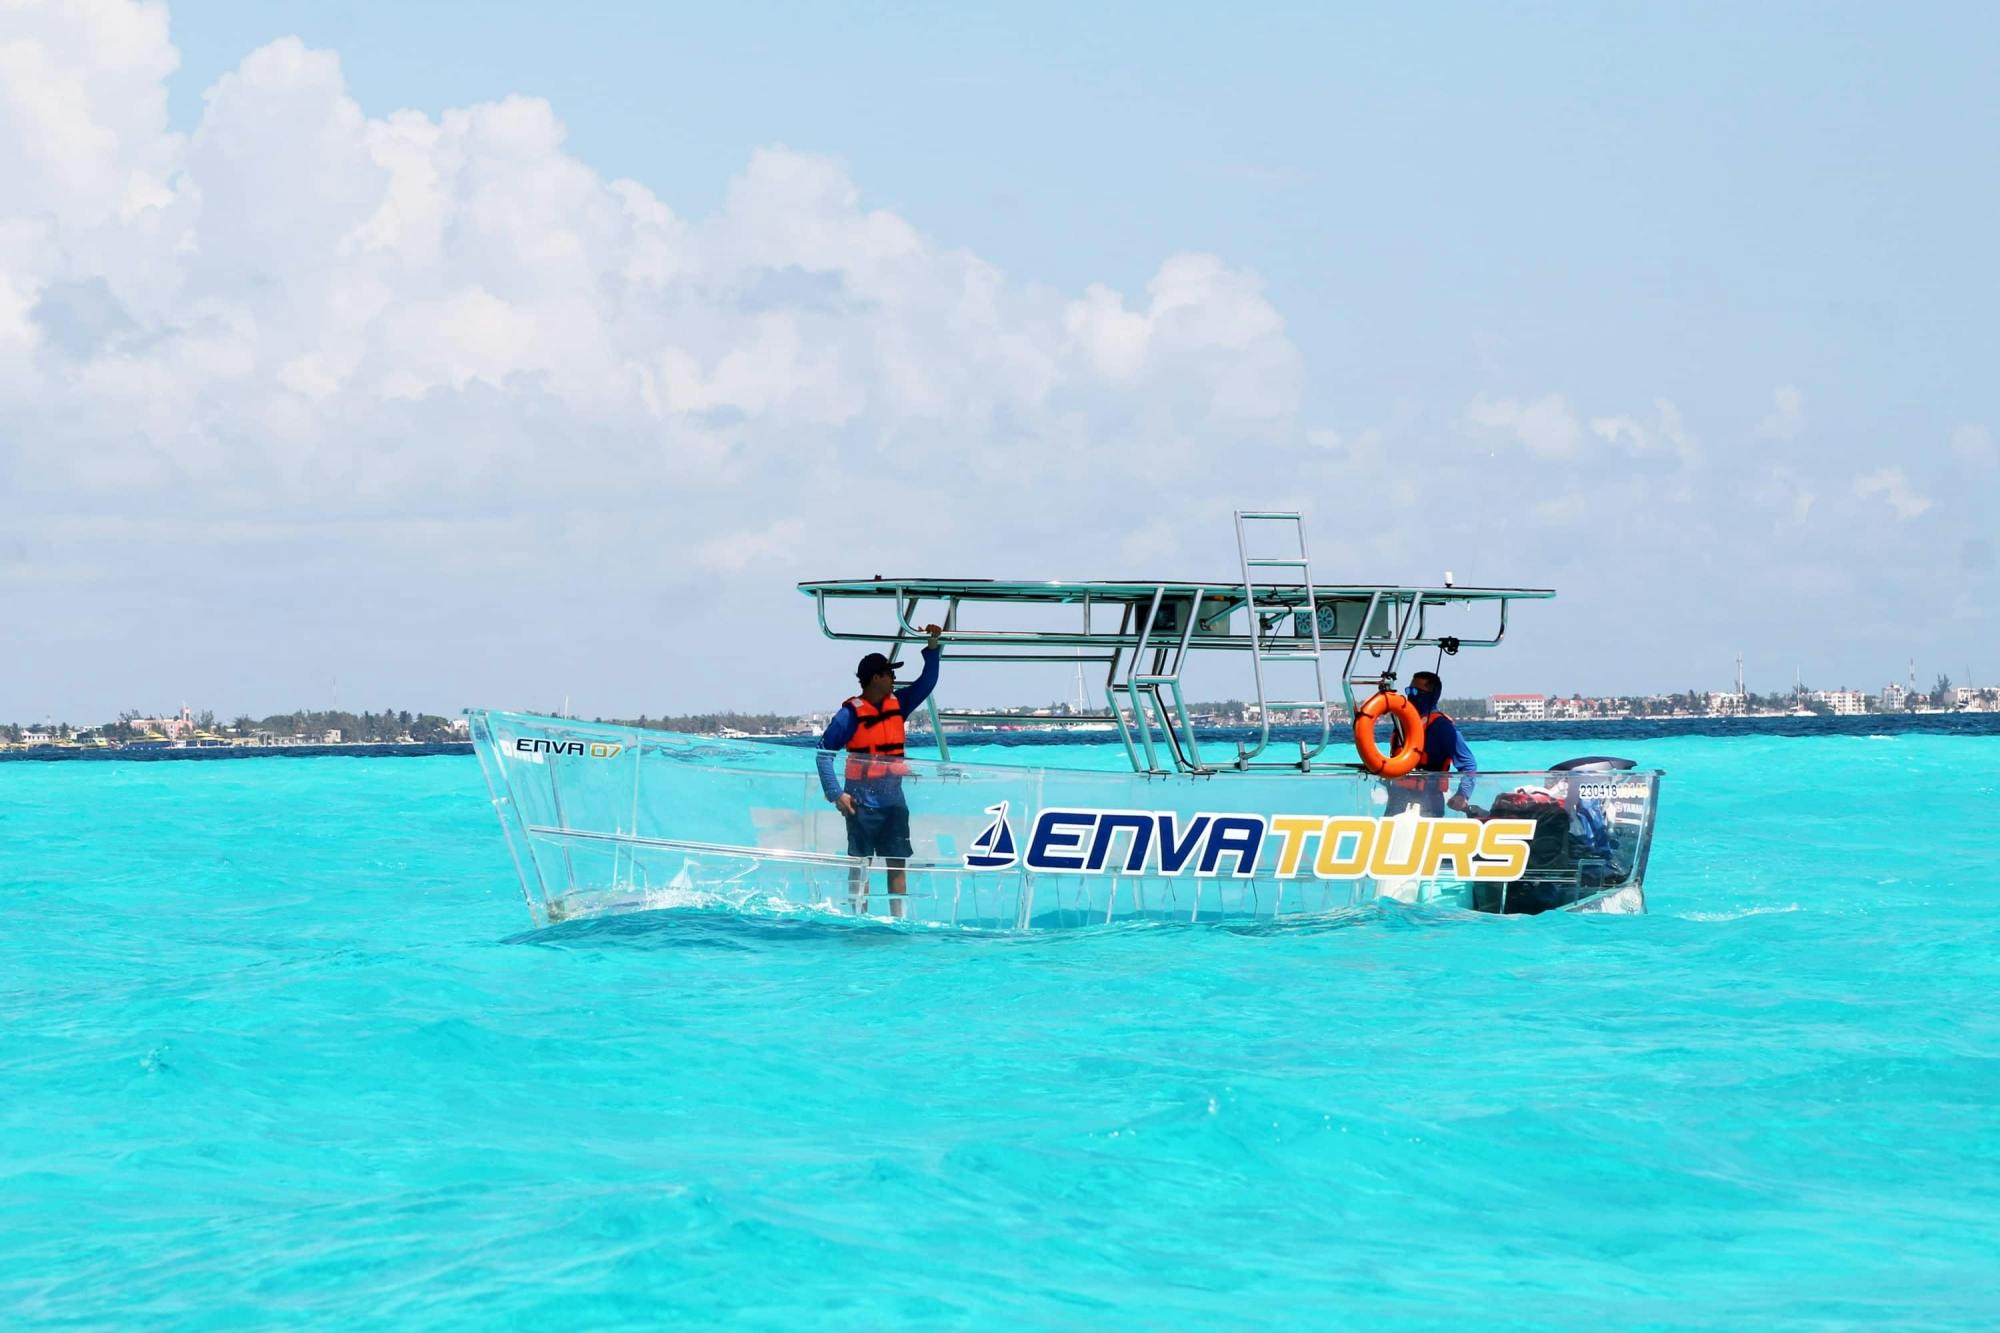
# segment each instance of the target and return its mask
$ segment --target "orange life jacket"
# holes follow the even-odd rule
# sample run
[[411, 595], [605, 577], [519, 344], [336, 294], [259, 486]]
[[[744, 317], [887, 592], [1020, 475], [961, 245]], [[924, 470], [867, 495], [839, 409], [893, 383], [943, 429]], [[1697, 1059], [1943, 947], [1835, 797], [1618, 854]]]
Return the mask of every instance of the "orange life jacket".
[[[1457, 733], [1455, 721], [1440, 709], [1435, 709], [1425, 719], [1425, 756], [1419, 766], [1422, 771], [1447, 772], [1452, 768]], [[1439, 719], [1446, 725], [1433, 731], [1434, 723]]]
[[[1423, 756], [1416, 771], [1439, 773], [1451, 771], [1455, 746], [1456, 722], [1440, 709], [1435, 709], [1424, 717], [1425, 731]], [[1434, 737], [1432, 727], [1434, 720], [1441, 720], [1447, 726], [1438, 728], [1438, 732]], [[1397, 744], [1400, 749], [1401, 740], [1400, 727], [1397, 731]]]
[[907, 775], [908, 769], [902, 758], [905, 752], [905, 724], [900, 702], [892, 692], [879, 706], [857, 696], [846, 701], [856, 716], [856, 727], [847, 745], [846, 778], [849, 782]]

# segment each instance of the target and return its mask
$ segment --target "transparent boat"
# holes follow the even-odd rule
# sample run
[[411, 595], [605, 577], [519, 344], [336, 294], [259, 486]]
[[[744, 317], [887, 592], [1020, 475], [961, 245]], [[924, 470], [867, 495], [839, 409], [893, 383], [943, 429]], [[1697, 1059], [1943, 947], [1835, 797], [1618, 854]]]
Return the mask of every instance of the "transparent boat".
[[[942, 625], [946, 672], [968, 662], [1104, 667], [1103, 709], [1062, 709], [1052, 716], [926, 706], [937, 758], [908, 756], [900, 778], [913, 840], [902, 893], [890, 892], [890, 864], [847, 856], [846, 820], [824, 795], [812, 745], [721, 739], [485, 709], [468, 713], [473, 739], [533, 917], [539, 925], [592, 915], [682, 907], [857, 913], [918, 924], [1022, 930], [1127, 921], [1251, 921], [1311, 917], [1387, 901], [1490, 913], [1640, 912], [1661, 774], [1599, 757], [1540, 772], [1478, 774], [1479, 804], [1464, 814], [1445, 805], [1453, 774], [1384, 775], [1355, 756], [1357, 685], [1392, 693], [1405, 656], [1429, 647], [1443, 655], [1502, 642], [1511, 602], [1553, 596], [1548, 590], [1314, 584], [1297, 515], [1238, 514], [1241, 578], [1220, 582], [1032, 582], [914, 579], [803, 583], [828, 637], [896, 648], [922, 638], [925, 623]], [[961, 763], [950, 758], [950, 728], [965, 725], [1073, 726], [1117, 733], [1127, 770]], [[1197, 731], [1181, 691], [1185, 663], [1200, 652], [1233, 653], [1250, 663], [1256, 725], [1249, 737], [1223, 745]], [[1475, 637], [1444, 634], [1451, 617], [1497, 610], [1497, 622]], [[1296, 534], [1296, 554], [1257, 554], [1259, 526]], [[1289, 700], [1266, 696], [1286, 672], [1297, 683]], [[844, 623], [855, 610], [876, 613], [871, 627]]]

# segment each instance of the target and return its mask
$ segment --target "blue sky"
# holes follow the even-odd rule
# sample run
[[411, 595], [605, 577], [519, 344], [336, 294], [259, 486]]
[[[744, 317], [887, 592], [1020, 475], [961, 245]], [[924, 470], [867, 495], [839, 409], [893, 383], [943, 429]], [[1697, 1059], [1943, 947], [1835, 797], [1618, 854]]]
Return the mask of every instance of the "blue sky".
[[[0, 254], [34, 326], [1, 479], [46, 523], [17, 537], [7, 583], [51, 630], [50, 649], [0, 694], [0, 713], [85, 716], [194, 698], [231, 712], [327, 699], [433, 707], [573, 701], [584, 711], [814, 705], [842, 672], [788, 584], [892, 557], [930, 569], [1073, 576], [1227, 569], [1233, 504], [1310, 507], [1325, 577], [1552, 583], [1564, 593], [1506, 653], [1459, 666], [1466, 690], [1720, 688], [1743, 650], [1753, 684], [1878, 685], [1915, 654], [1921, 672], [2000, 678], [1994, 599], [2000, 195], [2000, 20], [1989, 7], [1476, 7], [1348, 12], [1316, 7], [947, 8], [356, 6], [176, 5], [164, 32], [178, 63], [110, 72], [93, 112], [165, 193], [131, 258], [101, 239], [106, 213], [58, 179], [20, 211], [55, 239]], [[492, 246], [325, 277], [380, 229], [381, 125], [406, 108], [433, 125], [509, 97], [540, 99], [557, 138], [519, 117], [471, 135], [515, 144], [517, 211], [530, 214], [546, 166], [586, 212], [635, 181], [691, 240], [653, 322], [619, 326], [602, 363], [551, 365], [494, 334], [510, 320], [585, 344], [629, 315], [568, 311], [558, 285], [516, 292]], [[993, 272], [1003, 293], [977, 350], [957, 355], [942, 296]], [[254, 623], [120, 638], [78, 603], [125, 617], [247, 607]], [[236, 333], [190, 352], [214, 387], [178, 395], [188, 362], [134, 369], [200, 312]], [[856, 539], [850, 478], [888, 467], [912, 512]], [[578, 623], [551, 641], [506, 637], [507, 588], [574, 607]], [[298, 605], [299, 601], [382, 607], [370, 644]], [[97, 449], [140, 482], [118, 486], [47, 462]], [[653, 417], [600, 388], [619, 366], [644, 368]], [[0, 21], [57, 51], [63, 26], [33, 8]], [[456, 471], [440, 439], [493, 438], [522, 433]], [[749, 655], [726, 627], [749, 615], [786, 651]], [[54, 359], [62, 331], [102, 325], [129, 333]], [[482, 348], [448, 364], [391, 367], [415, 345]], [[103, 403], [111, 378], [125, 410], [94, 423], [65, 394]], [[678, 573], [646, 535], [653, 522], [682, 531]], [[329, 318], [361, 292], [387, 292], [380, 316]], [[584, 237], [631, 272], [625, 232]], [[16, 152], [58, 137], [19, 114]], [[103, 36], [52, 63], [103, 61]], [[891, 348], [931, 344], [938, 358], [905, 365]], [[872, 266], [916, 245], [922, 270]], [[732, 459], [695, 478], [691, 457]]]

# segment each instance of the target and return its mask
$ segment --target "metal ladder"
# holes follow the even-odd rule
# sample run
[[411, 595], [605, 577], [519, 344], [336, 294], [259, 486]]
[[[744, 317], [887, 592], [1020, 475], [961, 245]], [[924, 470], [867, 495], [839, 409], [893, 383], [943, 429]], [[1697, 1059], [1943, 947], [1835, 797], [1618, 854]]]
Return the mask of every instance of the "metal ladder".
[[[1180, 676], [1208, 591], [1199, 588], [1185, 606], [1175, 603], [1176, 613], [1182, 615], [1178, 638], [1172, 645], [1156, 641], [1155, 634], [1166, 589], [1158, 588], [1142, 613], [1136, 603], [1127, 608], [1120, 634], [1137, 630], [1129, 658], [1115, 651], [1106, 689], [1107, 702], [1136, 769], [1150, 773], [1213, 773], [1202, 760], [1181, 689]], [[1169, 763], [1160, 762], [1163, 747]], [[1155, 723], [1160, 730], [1156, 745]]]
[[[1251, 637], [1253, 673], [1259, 709], [1259, 735], [1255, 745], [1241, 746], [1234, 767], [1308, 769], [1313, 759], [1326, 749], [1331, 737], [1331, 704], [1325, 684], [1318, 598], [1313, 582], [1302, 516], [1299, 512], [1236, 511], [1234, 515]], [[1259, 570], [1295, 570], [1296, 580], [1282, 581], [1266, 578], [1265, 589], [1303, 587], [1304, 601], [1302, 616], [1309, 632], [1310, 650], [1297, 646], [1271, 648], [1270, 640], [1281, 637], [1300, 638], [1295, 624], [1291, 636], [1271, 635], [1268, 630], [1282, 621], [1282, 609], [1268, 627], [1257, 601]], [[1256, 759], [1269, 746], [1273, 713], [1297, 713], [1316, 709], [1321, 731], [1316, 745], [1301, 739], [1298, 758], [1282, 761]], [[1267, 698], [1265, 663], [1310, 663], [1316, 698], [1275, 700]], [[1251, 556], [1249, 529], [1256, 524], [1290, 524], [1296, 541], [1297, 556]]]

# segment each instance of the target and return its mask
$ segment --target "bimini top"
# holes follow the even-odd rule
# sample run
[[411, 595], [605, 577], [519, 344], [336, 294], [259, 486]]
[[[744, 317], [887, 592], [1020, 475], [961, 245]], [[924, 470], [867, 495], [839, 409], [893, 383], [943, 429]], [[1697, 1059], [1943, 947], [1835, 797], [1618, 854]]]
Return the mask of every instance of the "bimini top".
[[[797, 587], [809, 596], [876, 598], [903, 594], [930, 600], [949, 599], [1035, 603], [1079, 604], [1088, 601], [1107, 602], [1152, 596], [1156, 590], [1175, 597], [1243, 590], [1243, 580], [1089, 580], [1081, 581], [898, 577], [878, 575], [865, 579], [802, 581]], [[1424, 587], [1384, 584], [1313, 585], [1312, 589], [1319, 598], [1364, 600], [1375, 592], [1410, 595], [1420, 593], [1430, 605], [1553, 598], [1556, 592], [1548, 589], [1446, 586]], [[1266, 591], [1303, 593], [1306, 585], [1278, 581], [1257, 584], [1258, 600], [1263, 603]]]
[[[924, 624], [939, 624], [956, 661], [1103, 664], [1106, 711], [1077, 710], [1036, 723], [1115, 725], [1139, 771], [1208, 773], [1271, 767], [1306, 768], [1325, 750], [1337, 719], [1344, 727], [1358, 707], [1353, 687], [1393, 688], [1404, 652], [1431, 646], [1446, 654], [1503, 641], [1511, 602], [1553, 598], [1551, 589], [1316, 583], [1312, 577], [1302, 521], [1296, 513], [1239, 512], [1236, 517], [1241, 574], [1233, 580], [1062, 581], [878, 577], [800, 583], [799, 590], [814, 599], [821, 629], [829, 638], [901, 645], [924, 638]], [[1195, 651], [1232, 651], [1250, 657], [1260, 736], [1220, 764], [1204, 761], [1180, 691], [1182, 667]], [[1264, 759], [1274, 722], [1311, 726], [1318, 738], [1300, 741], [1298, 758]], [[1020, 721], [1018, 715], [942, 709], [929, 705], [942, 750], [945, 722]], [[1254, 535], [1276, 526], [1292, 538], [1280, 554], [1256, 553]], [[1266, 673], [1299, 682], [1272, 698]], [[1340, 667], [1337, 693], [1325, 677], [1329, 659]], [[877, 614], [867, 616], [856, 603], [875, 603]], [[1458, 624], [1469, 608], [1475, 623]]]

